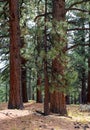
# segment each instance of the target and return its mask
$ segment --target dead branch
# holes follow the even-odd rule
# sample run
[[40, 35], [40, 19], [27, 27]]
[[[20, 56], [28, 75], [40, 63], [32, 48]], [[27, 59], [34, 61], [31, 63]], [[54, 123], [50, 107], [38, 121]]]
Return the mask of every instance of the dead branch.
[[90, 11], [90, 10], [86, 10], [75, 8], [69, 8], [71, 9], [66, 9], [66, 12], [70, 10], [81, 11], [82, 12], [89, 13]]
[[90, 2], [90, 0], [81, 0], [83, 1], [75, 2], [71, 5], [70, 6], [70, 7], [65, 10], [70, 10], [73, 6], [81, 4], [85, 2]]
[[90, 28], [73, 28], [71, 29], [67, 29], [67, 31], [71, 31], [82, 30], [90, 30]]
[[0, 2], [5, 2], [9, 0], [7, 0], [0, 0]]
[[70, 50], [79, 46], [90, 46], [89, 42], [88, 44], [77, 44], [72, 46], [68, 48], [66, 48], [66, 51]]
[[43, 16], [52, 14], [52, 12], [47, 13], [45, 14], [46, 13], [38, 15], [35, 17], [34, 22], [40, 17], [44, 17]]

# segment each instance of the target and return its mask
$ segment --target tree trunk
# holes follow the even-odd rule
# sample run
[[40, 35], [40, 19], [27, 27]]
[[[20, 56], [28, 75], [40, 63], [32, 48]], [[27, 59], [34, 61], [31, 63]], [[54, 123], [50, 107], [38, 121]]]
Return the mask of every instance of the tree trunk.
[[[28, 102], [27, 91], [26, 78], [26, 66], [25, 68], [26, 60], [22, 57], [21, 58], [22, 63], [21, 72], [21, 80], [22, 90], [22, 94], [23, 102]], [[25, 62], [23, 61], [25, 60]]]
[[[45, 91], [44, 104], [44, 115], [49, 115], [50, 110], [49, 107], [49, 84], [48, 75], [47, 68], [48, 70], [47, 65], [47, 56], [44, 58], [44, 71], [45, 85]], [[45, 0], [45, 22], [44, 35], [44, 46], [45, 54], [47, 55], [47, 29], [46, 25], [47, 15], [47, 0]]]
[[[82, 74], [81, 77], [82, 75], [81, 79], [82, 85], [81, 96], [82, 100], [81, 98], [82, 104], [85, 104], [86, 102], [86, 71], [85, 64], [86, 60], [85, 55], [85, 46], [84, 46], [82, 47], [81, 48], [81, 53], [83, 60], [84, 64], [81, 64], [81, 70]], [[82, 39], [81, 40], [82, 44], [85, 44], [85, 32], [83, 29]], [[84, 28], [85, 24], [84, 26], [84, 21], [82, 18], [82, 22], [81, 25], [82, 23], [82, 28]], [[84, 58], [83, 59], [83, 57], [84, 57]]]
[[6, 87], [5, 98], [6, 103], [8, 100], [8, 85], [6, 83]]
[[28, 80], [28, 99], [31, 100], [32, 98], [32, 92], [31, 79], [31, 69], [32, 68], [28, 69], [28, 77], [30, 77], [26, 80]]
[[70, 104], [70, 95], [66, 95], [66, 104]]
[[[87, 103], [89, 103], [90, 105], [90, 56], [88, 58], [88, 82], [87, 95]], [[89, 56], [90, 54], [90, 29], [89, 31], [89, 51], [88, 49]], [[89, 23], [89, 29], [90, 27], [90, 21]], [[90, 16], [90, 11], [89, 14]]]
[[47, 63], [48, 62], [44, 61], [44, 68], [45, 82], [45, 91], [44, 104], [44, 113], [45, 115], [49, 115], [50, 110], [48, 109], [50, 109], [49, 106], [49, 84], [47, 70]]
[[[24, 103], [27, 102], [28, 102], [27, 91], [27, 86], [26, 82], [27, 70], [25, 65], [26, 65], [27, 60], [22, 56], [21, 57], [21, 79], [22, 93], [22, 98]], [[24, 43], [24, 38], [22, 36], [21, 41], [21, 48], [24, 48], [25, 42]]]
[[[66, 114], [66, 105], [65, 96], [63, 92], [59, 92], [61, 91], [58, 89], [62, 87], [58, 85], [60, 84], [57, 82], [57, 78], [55, 81], [55, 76], [62, 73], [63, 74], [64, 67], [63, 69], [63, 66], [61, 70], [61, 68], [62, 64], [59, 63], [57, 59], [57, 58], [53, 60], [53, 66], [52, 64], [53, 71], [53, 73], [52, 77], [53, 75], [52, 80], [53, 80], [52, 83], [54, 85], [54, 89], [55, 89], [53, 93], [51, 93], [50, 98], [50, 108], [51, 112], [56, 113], [58, 113], [62, 115]], [[59, 82], [63, 82], [63, 78], [62, 81]]]
[[19, 18], [19, 1], [17, 0], [9, 0], [9, 4], [10, 18], [10, 88], [9, 99], [8, 108], [11, 109], [22, 109], [23, 107], [22, 96], [21, 81], [21, 64], [20, 49], [20, 33]]
[[82, 89], [81, 94], [82, 100], [82, 104], [86, 104], [86, 77], [85, 68], [82, 68]]
[[40, 76], [38, 76], [37, 83], [37, 100], [36, 98], [37, 102], [38, 103], [42, 103], [42, 94], [40, 89], [41, 85], [41, 80]]
[[88, 82], [87, 95], [87, 103], [90, 103], [90, 56], [88, 59]]
[[[51, 112], [58, 113], [62, 114], [62, 115], [66, 114], [66, 105], [64, 93], [57, 90], [60, 87], [58, 81], [56, 84], [55, 77], [60, 74], [63, 78], [64, 66], [63, 68], [63, 63], [60, 63], [58, 59], [59, 59], [60, 55], [58, 55], [52, 62], [52, 77], [53, 75], [52, 80], [54, 82], [51, 82], [55, 84], [53, 84], [55, 89], [53, 93], [51, 93], [50, 98], [50, 108]], [[55, 21], [59, 21], [57, 22], [61, 21], [64, 21], [65, 19], [65, 1], [63, 0], [54, 0], [53, 3], [53, 20]], [[59, 36], [61, 35], [59, 33], [58, 35], [56, 34], [53, 39], [54, 41], [58, 43], [59, 42], [63, 42], [63, 38]], [[64, 82], [62, 81], [61, 81], [59, 82]], [[54, 26], [56, 26], [55, 24]]]

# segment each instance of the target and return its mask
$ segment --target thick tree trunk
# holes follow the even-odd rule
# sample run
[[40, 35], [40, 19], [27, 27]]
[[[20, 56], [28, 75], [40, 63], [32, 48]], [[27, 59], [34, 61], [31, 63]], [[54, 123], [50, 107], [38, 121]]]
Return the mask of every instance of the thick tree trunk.
[[23, 107], [22, 96], [21, 81], [21, 64], [20, 49], [20, 34], [19, 19], [19, 1], [17, 0], [9, 0], [9, 4], [10, 16], [10, 90], [9, 99], [8, 108], [10, 109], [14, 109], [14, 108], [18, 109], [22, 109]]
[[[57, 78], [55, 81], [55, 76], [59, 74], [62, 74], [60, 75], [65, 76], [63, 75], [64, 71], [63, 73], [64, 69], [61, 63], [59, 63], [59, 62], [56, 57], [53, 61], [52, 67], [53, 69], [53, 73], [52, 77], [53, 75], [52, 80], [53, 80], [52, 83], [53, 84], [55, 88], [53, 89], [55, 89], [53, 93], [51, 93], [50, 98], [50, 108], [51, 112], [58, 113], [60, 113], [62, 115], [66, 114], [66, 103], [65, 99], [66, 99], [63, 92], [58, 91], [59, 88], [60, 90], [61, 86], [60, 87], [58, 81], [57, 83]], [[60, 82], [63, 82], [63, 78], [62, 80]]]
[[[66, 105], [64, 93], [57, 90], [60, 86], [59, 86], [58, 82], [56, 83], [55, 79], [56, 75], [60, 75], [59, 74], [63, 76], [64, 69], [63, 64], [64, 63], [60, 63], [58, 59], [59, 59], [60, 55], [58, 55], [52, 62], [52, 70], [53, 76], [52, 74], [53, 78], [52, 79], [54, 84], [55, 90], [52, 94], [51, 92], [50, 99], [50, 108], [51, 112], [58, 113], [62, 114], [62, 115], [66, 114]], [[64, 21], [65, 19], [65, 1], [63, 0], [54, 0], [53, 3], [53, 19], [56, 21]], [[57, 37], [57, 33], [54, 37], [54, 39], [57, 43], [61, 41], [62, 43], [63, 41], [63, 39], [58, 35]], [[59, 81], [62, 82], [64, 81]], [[64, 48], [63, 49], [64, 51]]]
[[60, 92], [54, 91], [51, 95], [50, 104], [50, 108], [51, 112], [56, 113], [60, 113], [62, 115], [66, 114], [66, 109], [65, 102], [65, 98], [64, 94]]

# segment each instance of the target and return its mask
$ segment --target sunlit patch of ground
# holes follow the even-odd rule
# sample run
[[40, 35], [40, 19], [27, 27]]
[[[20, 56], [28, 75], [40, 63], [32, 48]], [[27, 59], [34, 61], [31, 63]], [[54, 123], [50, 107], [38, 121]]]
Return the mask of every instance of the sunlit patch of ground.
[[69, 105], [67, 108], [68, 112], [68, 116], [72, 117], [72, 120], [82, 122], [90, 122], [90, 112], [81, 112], [79, 106], [80, 105]]

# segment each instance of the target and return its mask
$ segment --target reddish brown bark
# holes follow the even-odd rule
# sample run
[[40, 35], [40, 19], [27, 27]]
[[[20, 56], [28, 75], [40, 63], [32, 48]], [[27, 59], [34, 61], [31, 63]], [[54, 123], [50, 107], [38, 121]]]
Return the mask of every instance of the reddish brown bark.
[[[62, 114], [62, 115], [66, 114], [66, 105], [65, 96], [63, 92], [58, 91], [58, 89], [63, 88], [61, 87], [65, 87], [60, 85], [59, 84], [57, 80], [56, 78], [55, 80], [55, 76], [59, 74], [63, 75], [61, 76], [63, 77], [64, 75], [64, 68], [62, 64], [60, 63], [59, 63], [58, 59], [58, 55], [57, 58], [54, 59], [52, 65], [53, 72], [52, 73], [52, 81], [53, 79], [52, 84], [54, 85], [54, 89], [55, 89], [53, 93], [51, 93], [50, 98], [50, 108], [51, 112], [58, 113]], [[63, 80], [64, 79], [62, 78], [60, 82], [63, 82]]]
[[20, 49], [20, 34], [19, 19], [19, 1], [17, 0], [9, 0], [9, 4], [10, 18], [10, 90], [9, 99], [8, 108], [12, 109], [16, 108], [17, 109], [22, 109], [23, 107], [22, 96], [21, 81], [21, 64]]
[[[60, 86], [59, 85], [59, 84], [55, 78], [57, 74], [58, 76], [59, 74], [63, 76], [62, 77], [64, 76], [64, 68], [63, 63], [59, 61], [59, 59], [60, 55], [58, 55], [52, 62], [52, 83], [55, 89], [53, 93], [51, 93], [50, 98], [50, 108], [51, 112], [58, 113], [62, 114], [62, 115], [66, 114], [66, 106], [65, 97], [63, 92], [58, 91], [59, 87], [62, 87]], [[56, 21], [64, 21], [65, 19], [65, 1], [63, 0], [54, 0], [53, 3], [53, 19]], [[62, 41], [65, 40], [58, 35], [57, 37], [57, 33], [54, 37], [54, 40], [57, 42], [61, 42], [59, 41], [64, 42]], [[63, 80], [62, 78], [60, 82], [63, 82]], [[64, 48], [63, 49], [64, 51]]]

